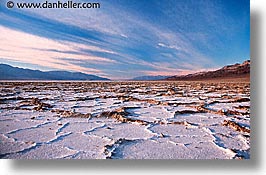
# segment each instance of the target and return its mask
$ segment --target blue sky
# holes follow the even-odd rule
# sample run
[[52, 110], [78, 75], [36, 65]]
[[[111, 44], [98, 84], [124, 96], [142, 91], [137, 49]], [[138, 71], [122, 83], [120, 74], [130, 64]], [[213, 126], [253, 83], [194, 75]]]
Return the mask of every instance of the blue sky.
[[[143, 75], [175, 75], [215, 69], [225, 65], [243, 61], [250, 58], [250, 13], [249, 0], [122, 0], [98, 0], [101, 5], [101, 9], [15, 9], [6, 9], [5, 1], [1, 1], [0, 12], [0, 62], [26, 68], [45, 70], [57, 70], [80, 71], [85, 73], [98, 75], [113, 79], [126, 79]], [[23, 2], [20, 0], [14, 0], [14, 2]], [[44, 2], [39, 0], [33, 2]], [[74, 2], [84, 2], [79, 0]]]

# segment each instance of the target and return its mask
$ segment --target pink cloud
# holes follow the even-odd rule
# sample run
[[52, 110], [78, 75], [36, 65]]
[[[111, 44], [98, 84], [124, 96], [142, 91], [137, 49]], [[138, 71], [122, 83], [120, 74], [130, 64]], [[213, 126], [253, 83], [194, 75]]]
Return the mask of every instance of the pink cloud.
[[[21, 32], [4, 27], [0, 26], [0, 33], [5, 34], [0, 36], [0, 42], [1, 48], [0, 53], [0, 57], [5, 59], [5, 58], [13, 61], [17, 61], [21, 62], [34, 64], [49, 68], [67, 70], [88, 73], [100, 74], [103, 75], [104, 73], [100, 70], [93, 68], [88, 68], [73, 64], [59, 58], [66, 58], [73, 59], [79, 61], [85, 61], [90, 63], [101, 64], [111, 64], [117, 61], [106, 58], [90, 55], [81, 50], [88, 50], [109, 53], [114, 53], [114, 52], [107, 50], [102, 49], [95, 46], [90, 46], [82, 44], [71, 42], [61, 42]], [[60, 52], [53, 51], [55, 49]]]

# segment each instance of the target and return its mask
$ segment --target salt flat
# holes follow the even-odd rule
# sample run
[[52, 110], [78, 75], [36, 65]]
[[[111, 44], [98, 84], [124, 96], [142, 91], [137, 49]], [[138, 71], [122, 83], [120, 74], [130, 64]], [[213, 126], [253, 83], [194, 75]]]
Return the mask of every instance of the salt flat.
[[250, 159], [250, 86], [249, 82], [195, 82], [172, 82], [167, 82], [1, 82], [0, 91], [0, 158], [23, 159]]

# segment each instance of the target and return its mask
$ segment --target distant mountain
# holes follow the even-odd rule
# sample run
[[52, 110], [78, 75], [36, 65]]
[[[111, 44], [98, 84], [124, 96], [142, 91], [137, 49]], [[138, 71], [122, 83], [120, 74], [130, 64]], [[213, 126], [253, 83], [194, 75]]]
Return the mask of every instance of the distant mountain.
[[170, 76], [162, 76], [158, 75], [160, 76], [142, 76], [133, 78], [132, 80], [141, 81], [148, 81], [151, 80], [149, 81], [154, 80], [162, 80], [167, 78]]
[[213, 71], [202, 72], [191, 74], [179, 76], [172, 76], [165, 79], [166, 80], [185, 81], [201, 80], [205, 80], [219, 78], [245, 78], [250, 76], [250, 60], [246, 60], [248, 61], [245, 61], [241, 64], [238, 63], [233, 65], [224, 66], [223, 68]]
[[5, 64], [0, 64], [0, 80], [109, 80], [109, 79], [101, 77], [95, 75], [91, 75], [79, 72], [58, 71], [45, 71], [47, 72], [36, 70], [26, 69], [15, 67]]

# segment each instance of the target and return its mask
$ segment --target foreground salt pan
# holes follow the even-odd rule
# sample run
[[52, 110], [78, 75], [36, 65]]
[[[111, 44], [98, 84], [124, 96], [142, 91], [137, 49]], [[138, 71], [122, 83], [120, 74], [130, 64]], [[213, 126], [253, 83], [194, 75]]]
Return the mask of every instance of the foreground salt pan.
[[16, 159], [139, 159], [250, 159], [250, 95], [249, 82], [235, 82], [229, 83], [205, 82], [31, 82], [2, 82], [0, 92], [0, 157]]

